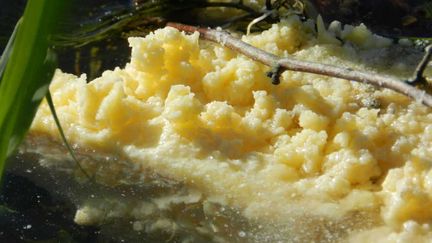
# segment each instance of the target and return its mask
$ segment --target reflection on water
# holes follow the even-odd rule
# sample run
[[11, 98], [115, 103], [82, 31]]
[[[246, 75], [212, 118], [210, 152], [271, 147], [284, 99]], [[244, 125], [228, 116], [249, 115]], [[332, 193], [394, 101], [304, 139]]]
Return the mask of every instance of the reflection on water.
[[[3, 210], [2, 215], [0, 239], [11, 242], [15, 239], [22, 239], [38, 242], [42, 240], [57, 240], [61, 242], [242, 242], [253, 236], [261, 237], [254, 232], [260, 229], [258, 225], [243, 218], [237, 210], [221, 205], [217, 202], [211, 200], [200, 192], [177, 182], [161, 177], [154, 173], [135, 168], [132, 163], [126, 163], [126, 174], [115, 170], [119, 163], [124, 163], [121, 158], [111, 157], [86, 151], [78, 154], [80, 162], [90, 158], [97, 164], [93, 169], [86, 167], [97, 183], [85, 181], [78, 182], [73, 176], [75, 164], [68, 158], [66, 151], [62, 147], [40, 139], [35, 139], [36, 147], [29, 140], [20, 148], [23, 152], [11, 159], [0, 201], [3, 205], [10, 208]], [[99, 180], [98, 174], [112, 173], [117, 184], [110, 186], [108, 181]], [[40, 152], [51, 153], [41, 157]], [[79, 223], [84, 226], [76, 225], [74, 221]]]

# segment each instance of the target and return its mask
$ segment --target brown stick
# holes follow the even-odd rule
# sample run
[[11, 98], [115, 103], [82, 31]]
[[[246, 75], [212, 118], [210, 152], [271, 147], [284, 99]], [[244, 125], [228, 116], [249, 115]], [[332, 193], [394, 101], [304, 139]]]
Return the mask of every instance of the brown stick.
[[[295, 71], [318, 74], [333, 77], [370, 84], [378, 87], [390, 89], [405, 95], [429, 107], [432, 107], [432, 96], [428, 94], [423, 90], [418, 89], [400, 80], [387, 76], [346, 68], [338, 67], [330, 65], [298, 60], [290, 58], [282, 58], [252, 46], [234, 37], [227, 32], [208, 28], [201, 28], [193, 26], [176, 23], [169, 23], [166, 25], [188, 33], [199, 32], [201, 38], [218, 43], [226, 47], [242, 54], [256, 61], [271, 67], [279, 67], [284, 70], [288, 70]], [[278, 83], [278, 78], [273, 75], [272, 80], [274, 84]], [[281, 74], [281, 69], [277, 71]]]

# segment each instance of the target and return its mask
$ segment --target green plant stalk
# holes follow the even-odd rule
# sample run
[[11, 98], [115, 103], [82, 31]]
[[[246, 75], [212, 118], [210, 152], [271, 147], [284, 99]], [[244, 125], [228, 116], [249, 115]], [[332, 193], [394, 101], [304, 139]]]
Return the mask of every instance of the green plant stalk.
[[48, 90], [47, 94], [46, 95], [46, 99], [55, 122], [61, 137], [67, 149], [73, 160], [84, 175], [90, 182], [92, 178], [90, 176], [81, 165], [78, 160], [72, 148], [67, 140], [62, 127], [59, 119], [57, 115], [50, 91]]
[[69, 1], [47, 0], [29, 0], [27, 4], [22, 19], [22, 23], [18, 26], [15, 37], [11, 43], [9, 57], [6, 55], [7, 61], [0, 83], [0, 179], [1, 179], [7, 157], [12, 154], [23, 139], [31, 123], [39, 105], [46, 93], [55, 70], [57, 61], [55, 53], [51, 49], [51, 45], [50, 41], [55, 31], [56, 24], [63, 8], [64, 3]]

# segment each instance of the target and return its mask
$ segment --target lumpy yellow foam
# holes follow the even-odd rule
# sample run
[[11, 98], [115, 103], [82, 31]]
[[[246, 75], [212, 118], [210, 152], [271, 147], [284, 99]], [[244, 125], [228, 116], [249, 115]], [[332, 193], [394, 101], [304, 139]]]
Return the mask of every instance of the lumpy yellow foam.
[[[280, 221], [297, 214], [324, 217], [335, 222], [355, 212], [369, 212], [377, 223], [365, 231], [344, 235], [346, 240], [361, 241], [372, 235], [377, 239], [392, 241], [407, 239], [426, 241], [432, 233], [430, 226], [432, 218], [432, 115], [429, 109], [395, 92], [345, 80], [289, 71], [283, 73], [280, 86], [273, 86], [265, 74], [269, 68], [216, 44], [202, 43], [197, 33], [189, 35], [167, 27], [156, 31], [143, 38], [129, 38], [132, 49], [131, 60], [125, 67], [103, 72], [101, 77], [87, 83], [85, 75], [79, 77], [57, 71], [50, 88], [56, 108], [67, 137], [72, 142], [81, 146], [120, 153], [131, 161], [165, 176], [194, 186], [204, 193], [218, 198], [226, 204], [243, 209], [245, 216]], [[244, 41], [274, 54], [372, 71], [386, 71], [390, 74], [402, 76], [409, 73], [409, 68], [401, 62], [385, 63], [392, 47], [389, 40], [374, 35], [363, 26], [329, 30], [320, 25], [316, 34], [310, 22], [303, 23], [296, 18], [289, 18], [261, 33], [242, 37]], [[43, 133], [58, 138], [58, 133], [46, 102], [39, 109], [31, 129], [31, 133]], [[405, 57], [405, 63], [412, 57]]]

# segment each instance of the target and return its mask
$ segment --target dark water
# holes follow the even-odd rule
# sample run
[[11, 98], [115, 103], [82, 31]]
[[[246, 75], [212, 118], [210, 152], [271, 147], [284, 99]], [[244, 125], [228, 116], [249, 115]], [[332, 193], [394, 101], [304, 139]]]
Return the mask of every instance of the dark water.
[[52, 193], [43, 188], [38, 186], [32, 181], [22, 176], [7, 171], [5, 175], [0, 196], [0, 242], [96, 242], [97, 240], [99, 231], [97, 227], [86, 227], [77, 225], [73, 221], [75, 210], [75, 206], [65, 198], [51, 195]]

